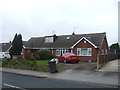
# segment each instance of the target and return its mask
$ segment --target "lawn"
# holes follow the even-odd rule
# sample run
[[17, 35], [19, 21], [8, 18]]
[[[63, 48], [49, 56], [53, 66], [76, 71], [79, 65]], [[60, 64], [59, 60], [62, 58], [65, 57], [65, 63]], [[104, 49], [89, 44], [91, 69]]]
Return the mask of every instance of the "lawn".
[[[35, 64], [41, 65], [45, 65], [42, 67], [48, 66], [48, 62], [51, 60], [33, 60], [37, 63]], [[63, 71], [68, 69], [69, 68], [65, 66], [58, 63], [57, 65], [56, 63], [56, 67], [58, 70], [58, 72], [63, 72]], [[31, 60], [30, 62], [32, 62]]]
[[[34, 61], [24, 60], [10, 59], [4, 59], [2, 63], [2, 67], [12, 68], [16, 69], [29, 70], [37, 71], [44, 72], [50, 72], [49, 68], [49, 64], [47, 63], [51, 60], [32, 60]], [[56, 65], [58, 72], [62, 72], [68, 69], [66, 66], [60, 64], [56, 64]]]

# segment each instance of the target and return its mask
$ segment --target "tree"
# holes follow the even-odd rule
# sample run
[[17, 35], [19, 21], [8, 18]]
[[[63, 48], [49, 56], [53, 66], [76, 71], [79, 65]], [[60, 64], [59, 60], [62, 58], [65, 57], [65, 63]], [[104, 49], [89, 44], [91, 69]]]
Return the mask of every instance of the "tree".
[[21, 55], [22, 49], [23, 47], [22, 36], [20, 33], [17, 38], [18, 42], [17, 40], [18, 44], [17, 42], [18, 47], [17, 45], [18, 49], [18, 55]]
[[11, 58], [15, 55], [21, 55], [22, 49], [23, 48], [22, 35], [20, 34], [16, 35], [18, 34], [16, 34], [12, 42], [12, 46], [9, 52], [11, 56]]
[[120, 47], [118, 43], [114, 43], [116, 44], [112, 44], [110, 47], [110, 53], [117, 54], [119, 54], [120, 52]]
[[110, 47], [111, 50], [116, 49], [114, 50], [119, 50], [120, 48], [118, 43], [114, 43], [116, 44], [112, 44]]

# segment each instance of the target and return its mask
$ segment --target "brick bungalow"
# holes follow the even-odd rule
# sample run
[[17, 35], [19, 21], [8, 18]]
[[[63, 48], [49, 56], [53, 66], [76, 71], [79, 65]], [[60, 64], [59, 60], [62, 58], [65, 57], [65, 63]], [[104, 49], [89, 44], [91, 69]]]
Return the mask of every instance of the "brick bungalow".
[[108, 51], [108, 45], [106, 35], [106, 33], [99, 33], [83, 34], [74, 34], [74, 33], [71, 35], [60, 35], [58, 36], [54, 34], [53, 36], [37, 37], [33, 37], [26, 42], [24, 42], [24, 55], [27, 55], [32, 53], [33, 55], [36, 51], [41, 50], [50, 50], [55, 56], [59, 56], [65, 53], [66, 52], [72, 52], [79, 56], [80, 56], [80, 61], [91, 61], [98, 62], [97, 60], [99, 59], [99, 63], [105, 63], [107, 59]]

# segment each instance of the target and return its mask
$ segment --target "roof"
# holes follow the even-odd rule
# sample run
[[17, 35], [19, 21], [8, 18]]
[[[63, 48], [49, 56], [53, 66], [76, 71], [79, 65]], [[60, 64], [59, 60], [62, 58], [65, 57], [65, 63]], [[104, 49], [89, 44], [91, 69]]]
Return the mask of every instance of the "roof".
[[8, 51], [11, 45], [11, 43], [0, 43], [0, 52], [4, 52]]
[[[85, 38], [94, 45], [98, 47], [100, 47], [103, 39], [106, 35], [106, 33], [92, 33], [90, 34], [82, 34], [68, 35], [61, 35], [57, 36], [56, 40], [54, 42], [50, 43], [45, 43], [44, 40], [45, 42], [45, 37], [32, 37], [32, 38], [28, 40], [28, 42], [23, 45], [27, 48], [37, 48], [35, 49], [40, 48], [70, 48], [77, 43], [80, 39], [84, 37]], [[67, 38], [68, 37], [70, 38]]]
[[[0, 52], [4, 52], [9, 51], [10, 47], [11, 49], [12, 43], [0, 43]], [[24, 46], [28, 45], [27, 41], [23, 41], [23, 46]]]

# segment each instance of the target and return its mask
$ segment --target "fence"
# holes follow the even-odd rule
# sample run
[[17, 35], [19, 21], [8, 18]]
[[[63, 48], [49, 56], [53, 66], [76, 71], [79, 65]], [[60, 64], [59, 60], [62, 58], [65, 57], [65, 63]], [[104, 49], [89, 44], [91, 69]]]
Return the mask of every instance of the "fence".
[[111, 61], [112, 60], [119, 59], [120, 58], [120, 54], [109, 54], [108, 56], [108, 60]]

